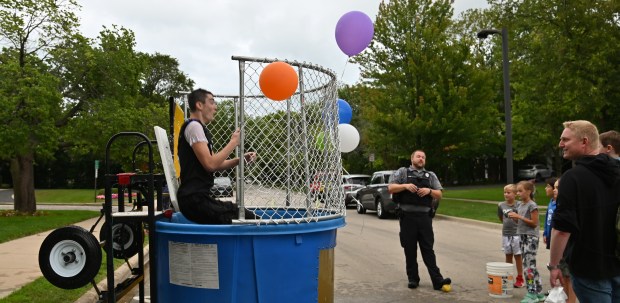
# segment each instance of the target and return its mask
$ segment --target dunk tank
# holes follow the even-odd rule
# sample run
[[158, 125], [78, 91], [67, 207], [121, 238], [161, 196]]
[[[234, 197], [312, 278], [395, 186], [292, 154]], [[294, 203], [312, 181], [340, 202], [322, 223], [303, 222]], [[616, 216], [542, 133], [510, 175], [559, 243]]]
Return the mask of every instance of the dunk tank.
[[[151, 279], [151, 287], [157, 287], [157, 302], [333, 302], [334, 284], [334, 264], [337, 229], [345, 225], [344, 193], [341, 184], [342, 166], [339, 147], [337, 88], [336, 77], [333, 72], [313, 64], [244, 57], [233, 57], [239, 68], [239, 94], [232, 96], [216, 95], [217, 109], [215, 120], [208, 125], [214, 139], [214, 150], [221, 150], [235, 129], [241, 129], [240, 144], [234, 157], [254, 150], [258, 155], [256, 161], [249, 163], [242, 162], [234, 169], [216, 174], [216, 184], [211, 193], [221, 199], [238, 203], [241, 217], [230, 225], [200, 225], [189, 221], [178, 211], [169, 218], [162, 218], [156, 221], [155, 231], [157, 238], [156, 257], [157, 276]], [[264, 73], [271, 63], [286, 63], [297, 75], [295, 86], [290, 96], [278, 101], [266, 97]], [[188, 111], [185, 97], [181, 96], [175, 100], [186, 116]], [[243, 209], [251, 210], [259, 219], [245, 219]], [[269, 81], [279, 81], [277, 72], [272, 77]], [[170, 195], [175, 204], [174, 187]], [[178, 118], [174, 129], [178, 132], [179, 124]], [[176, 133], [172, 142], [176, 145]]]

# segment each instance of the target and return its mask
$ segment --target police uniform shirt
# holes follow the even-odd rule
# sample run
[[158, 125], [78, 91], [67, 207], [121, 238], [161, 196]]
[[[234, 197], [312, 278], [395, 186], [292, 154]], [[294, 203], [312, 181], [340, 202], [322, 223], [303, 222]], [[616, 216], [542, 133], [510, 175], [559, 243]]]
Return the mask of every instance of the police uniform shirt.
[[431, 189], [438, 190], [444, 190], [436, 175], [434, 172], [425, 170], [426, 169], [418, 170], [411, 166], [407, 168], [402, 167], [395, 171], [391, 177], [389, 183], [392, 184], [402, 184], [406, 183], [407, 179], [407, 171], [413, 171], [415, 177], [423, 177], [428, 178], [431, 185]]

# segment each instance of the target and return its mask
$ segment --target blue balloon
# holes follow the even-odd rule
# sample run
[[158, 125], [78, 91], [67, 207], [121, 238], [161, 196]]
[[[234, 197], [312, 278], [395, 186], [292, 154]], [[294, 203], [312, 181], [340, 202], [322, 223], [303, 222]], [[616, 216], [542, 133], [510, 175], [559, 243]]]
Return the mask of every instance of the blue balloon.
[[352, 116], [352, 109], [350, 105], [344, 100], [342, 99], [338, 99], [338, 110], [339, 124], [349, 124], [351, 120]]

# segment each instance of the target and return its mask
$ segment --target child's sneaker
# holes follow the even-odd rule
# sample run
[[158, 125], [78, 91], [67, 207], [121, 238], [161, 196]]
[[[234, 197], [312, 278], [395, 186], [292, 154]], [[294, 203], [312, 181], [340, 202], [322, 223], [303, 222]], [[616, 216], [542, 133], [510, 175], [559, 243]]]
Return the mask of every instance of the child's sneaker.
[[545, 302], [546, 296], [545, 294], [539, 293], [537, 294], [538, 300], [538, 302]]
[[528, 292], [520, 302], [521, 303], [538, 303], [539, 301], [537, 294]]
[[514, 283], [514, 287], [516, 288], [520, 288], [524, 287], [524, 280], [522, 276], [517, 276], [516, 278], [516, 282]]

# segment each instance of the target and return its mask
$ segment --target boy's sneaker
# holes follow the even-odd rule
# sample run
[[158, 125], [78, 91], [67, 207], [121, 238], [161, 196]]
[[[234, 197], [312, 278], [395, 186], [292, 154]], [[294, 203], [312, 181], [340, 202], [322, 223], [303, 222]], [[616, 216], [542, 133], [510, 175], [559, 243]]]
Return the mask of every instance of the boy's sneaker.
[[520, 288], [524, 287], [524, 280], [522, 276], [517, 276], [516, 278], [516, 282], [514, 283], [514, 287], [516, 288]]
[[520, 302], [521, 303], [537, 303], [539, 302], [539, 298], [538, 298], [537, 294], [528, 292]]
[[538, 301], [539, 302], [545, 302], [546, 297], [545, 294], [539, 293], [538, 295], [537, 293]]

